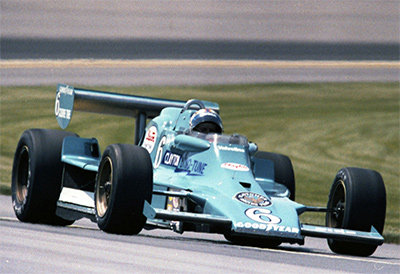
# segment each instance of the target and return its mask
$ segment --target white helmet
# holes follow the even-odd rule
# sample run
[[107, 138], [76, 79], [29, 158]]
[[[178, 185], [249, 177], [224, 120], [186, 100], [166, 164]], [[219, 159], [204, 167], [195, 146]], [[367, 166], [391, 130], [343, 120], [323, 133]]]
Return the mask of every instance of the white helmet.
[[222, 121], [220, 117], [216, 112], [211, 109], [201, 109], [192, 115], [192, 116], [190, 120], [190, 128], [195, 131], [197, 131], [203, 133], [222, 133], [223, 129]]

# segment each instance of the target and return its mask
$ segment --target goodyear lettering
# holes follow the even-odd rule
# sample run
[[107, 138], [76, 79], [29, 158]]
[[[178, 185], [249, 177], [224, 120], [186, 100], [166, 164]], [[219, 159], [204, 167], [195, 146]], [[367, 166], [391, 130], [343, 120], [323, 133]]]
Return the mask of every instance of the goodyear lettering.
[[267, 232], [275, 232], [294, 233], [299, 233], [299, 229], [297, 228], [282, 226], [271, 224], [270, 225], [261, 223], [241, 222], [239, 222], [235, 225], [239, 228], [243, 228], [250, 229], [259, 230]]
[[70, 95], [73, 95], [73, 92], [74, 90], [68, 86], [60, 86], [59, 89], [59, 93]]

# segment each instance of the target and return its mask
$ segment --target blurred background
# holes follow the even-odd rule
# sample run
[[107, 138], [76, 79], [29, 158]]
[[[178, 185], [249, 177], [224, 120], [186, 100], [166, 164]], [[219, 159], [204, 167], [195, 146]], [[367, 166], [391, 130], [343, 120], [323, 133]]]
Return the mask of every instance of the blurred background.
[[[4, 0], [1, 4], [1, 33], [2, 85], [37, 84], [51, 84], [63, 82], [91, 85], [175, 85], [244, 83], [330, 81], [355, 81], [366, 80], [389, 81], [397, 80], [399, 69], [390, 63], [349, 65], [337, 63], [315, 67], [315, 63], [286, 63], [278, 65], [269, 61], [399, 61], [399, 1], [224, 1], [90, 1], [42, 1], [22, 0], [18, 1]], [[94, 60], [113, 59], [114, 63], [75, 63], [71, 65], [61, 62], [32, 67], [30, 63], [26, 64], [5, 62], [5, 60], [45, 60]], [[202, 65], [194, 64], [170, 63], [170, 60], [249, 60], [262, 62], [257, 64], [241, 63], [232, 64], [209, 62]], [[130, 62], [126, 60], [150, 60], [163, 60], [152, 64]]]

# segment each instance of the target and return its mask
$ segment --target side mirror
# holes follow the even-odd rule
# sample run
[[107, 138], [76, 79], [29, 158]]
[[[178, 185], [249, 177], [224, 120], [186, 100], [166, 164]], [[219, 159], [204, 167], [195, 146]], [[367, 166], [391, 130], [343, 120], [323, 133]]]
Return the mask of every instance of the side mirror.
[[250, 142], [249, 143], [249, 152], [250, 156], [254, 156], [257, 152], [258, 151], [258, 147], [257, 144]]

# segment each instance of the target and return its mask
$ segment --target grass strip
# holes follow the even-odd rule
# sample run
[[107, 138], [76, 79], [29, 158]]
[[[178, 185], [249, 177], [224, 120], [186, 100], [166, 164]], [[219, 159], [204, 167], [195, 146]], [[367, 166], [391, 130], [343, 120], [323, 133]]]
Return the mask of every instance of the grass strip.
[[[219, 103], [226, 133], [242, 133], [259, 146], [260, 150], [270, 151], [288, 155], [292, 160], [296, 176], [296, 197], [298, 202], [308, 205], [325, 206], [327, 201], [331, 184], [337, 171], [342, 167], [353, 166], [374, 169], [380, 172], [384, 178], [387, 194], [387, 213], [384, 235], [388, 242], [400, 243], [400, 197], [399, 106], [400, 100], [399, 83], [307, 83], [302, 84], [266, 84], [177, 87], [88, 87], [93, 89], [145, 96], [184, 100], [195, 98]], [[0, 110], [0, 194], [10, 194], [11, 173], [14, 150], [23, 131], [29, 128], [59, 128], [54, 115], [55, 86], [38, 87], [1, 87]], [[107, 145], [114, 143], [132, 143], [134, 138], [134, 121], [127, 118], [75, 112], [68, 130], [77, 133], [83, 137], [97, 137], [103, 151]], [[303, 222], [321, 224], [325, 223], [323, 214], [308, 213], [301, 217]]]

